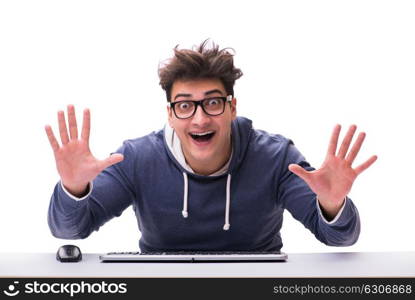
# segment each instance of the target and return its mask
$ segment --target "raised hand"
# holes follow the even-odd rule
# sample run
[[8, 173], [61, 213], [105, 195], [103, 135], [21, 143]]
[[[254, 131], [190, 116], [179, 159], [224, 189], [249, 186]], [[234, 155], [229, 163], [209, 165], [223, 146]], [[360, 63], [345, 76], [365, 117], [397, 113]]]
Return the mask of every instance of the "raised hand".
[[82, 126], [81, 137], [78, 139], [78, 128], [75, 113], [75, 109], [73, 105], [68, 105], [67, 109], [69, 132], [66, 124], [65, 115], [63, 111], [58, 111], [58, 122], [61, 141], [61, 146], [55, 137], [50, 125], [45, 125], [45, 130], [54, 153], [57, 169], [63, 184], [70, 193], [76, 196], [82, 196], [85, 192], [89, 182], [93, 180], [100, 172], [106, 168], [123, 160], [123, 154], [114, 154], [103, 160], [99, 160], [92, 155], [89, 147], [90, 125], [90, 113], [89, 109], [85, 109], [83, 113], [83, 122]]
[[357, 127], [354, 125], [351, 125], [336, 155], [336, 152], [338, 140], [341, 129], [341, 125], [336, 125], [333, 131], [330, 141], [326, 157], [320, 169], [312, 171], [308, 171], [295, 164], [289, 164], [289, 170], [304, 180], [310, 188], [317, 196], [320, 205], [328, 216], [333, 217], [336, 215], [342, 206], [345, 198], [350, 191], [356, 177], [373, 164], [378, 157], [374, 155], [354, 169], [352, 165], [360, 149], [365, 138], [365, 133], [361, 132], [358, 136], [353, 146], [349, 152], [350, 145]]

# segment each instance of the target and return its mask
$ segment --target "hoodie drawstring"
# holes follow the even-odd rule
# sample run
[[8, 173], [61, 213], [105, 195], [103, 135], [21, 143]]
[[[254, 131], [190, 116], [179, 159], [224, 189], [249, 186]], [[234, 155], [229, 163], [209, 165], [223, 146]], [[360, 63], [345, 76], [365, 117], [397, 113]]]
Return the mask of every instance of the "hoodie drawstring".
[[184, 218], [187, 218], [188, 216], [187, 206], [188, 202], [188, 180], [187, 175], [184, 171], [183, 173], [184, 181], [184, 190], [183, 207], [182, 214]]
[[[230, 196], [231, 178], [231, 174], [228, 174], [227, 178], [226, 189], [226, 200], [225, 219], [225, 223], [223, 227], [223, 230], [227, 231], [230, 227], [229, 217], [230, 207]], [[184, 188], [183, 207], [182, 214], [184, 218], [188, 218], [188, 182], [187, 173], [183, 171], [184, 183]]]
[[231, 174], [228, 174], [227, 180], [226, 191], [226, 202], [225, 219], [225, 223], [223, 229], [224, 230], [229, 230], [230, 226], [229, 219], [230, 201], [230, 190], [231, 178]]

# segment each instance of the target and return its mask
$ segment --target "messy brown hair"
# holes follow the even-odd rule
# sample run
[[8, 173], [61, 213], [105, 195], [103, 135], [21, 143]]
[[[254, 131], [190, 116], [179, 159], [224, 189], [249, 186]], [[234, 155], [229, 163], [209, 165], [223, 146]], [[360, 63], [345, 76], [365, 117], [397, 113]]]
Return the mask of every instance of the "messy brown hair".
[[160, 80], [160, 84], [162, 88], [166, 93], [167, 101], [171, 102], [171, 91], [173, 83], [177, 80], [188, 80], [206, 78], [217, 78], [222, 82], [228, 95], [234, 95], [233, 87], [236, 80], [240, 78], [243, 74], [239, 68], [235, 68], [233, 62], [233, 54], [227, 50], [235, 51], [231, 48], [226, 48], [219, 50], [219, 46], [212, 42], [212, 47], [208, 47], [209, 39], [207, 39], [198, 46], [194, 46], [193, 49], [179, 49], [177, 45], [174, 49], [174, 57], [159, 65], [158, 73]]

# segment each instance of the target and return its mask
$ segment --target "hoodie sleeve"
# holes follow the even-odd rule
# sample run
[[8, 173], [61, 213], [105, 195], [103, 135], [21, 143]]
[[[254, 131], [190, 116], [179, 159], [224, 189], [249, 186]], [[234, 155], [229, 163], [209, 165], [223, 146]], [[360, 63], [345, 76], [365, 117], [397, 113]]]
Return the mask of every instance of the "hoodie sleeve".
[[86, 198], [78, 201], [68, 195], [64, 190], [59, 181], [56, 185], [50, 201], [48, 213], [48, 224], [53, 236], [64, 239], [82, 239], [87, 237], [111, 218], [120, 216], [125, 209], [130, 205], [135, 197], [135, 194], [132, 182], [134, 177], [134, 154], [131, 146], [127, 140], [117, 152], [124, 155], [123, 161], [109, 167], [103, 171], [94, 179], [92, 190]]
[[320, 210], [315, 194], [302, 179], [288, 170], [288, 164], [295, 163], [307, 170], [314, 170], [296, 148], [290, 140], [288, 142], [281, 172], [278, 193], [279, 200], [283, 203], [285, 207], [292, 215], [295, 219], [299, 221], [315, 235], [318, 240], [329, 246], [348, 246], [354, 244], [358, 239], [360, 232], [360, 220], [358, 211], [350, 198], [346, 199], [343, 209], [332, 222], [327, 222], [324, 218]]

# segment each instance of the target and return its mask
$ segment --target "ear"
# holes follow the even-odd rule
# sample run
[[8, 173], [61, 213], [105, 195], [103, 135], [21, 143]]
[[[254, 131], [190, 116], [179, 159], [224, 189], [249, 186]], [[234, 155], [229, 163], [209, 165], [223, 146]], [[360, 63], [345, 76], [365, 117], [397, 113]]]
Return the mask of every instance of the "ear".
[[237, 116], [237, 108], [236, 110], [237, 99], [235, 98], [233, 98], [231, 102], [231, 112], [232, 120], [235, 120]]
[[173, 129], [173, 115], [172, 115], [173, 113], [171, 108], [168, 104], [167, 107], [167, 112], [168, 122], [171, 128], [172, 127]]

